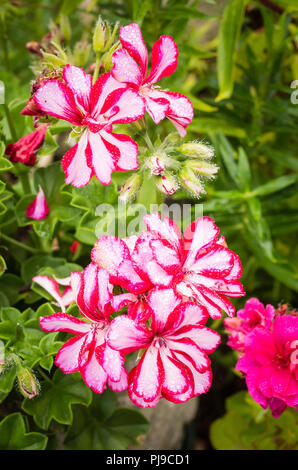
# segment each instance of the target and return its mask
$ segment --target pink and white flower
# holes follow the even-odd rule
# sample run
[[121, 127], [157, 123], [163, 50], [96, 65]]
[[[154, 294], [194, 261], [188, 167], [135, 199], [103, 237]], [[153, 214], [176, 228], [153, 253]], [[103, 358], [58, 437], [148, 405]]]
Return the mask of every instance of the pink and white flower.
[[234, 318], [225, 318], [224, 323], [225, 327], [229, 335], [228, 345], [239, 352], [243, 352], [246, 335], [250, 333], [254, 328], [259, 327], [270, 329], [275, 314], [275, 310], [273, 306], [269, 304], [265, 306], [256, 298], [251, 298], [246, 303], [244, 309], [239, 310]]
[[[31, 279], [40, 286], [52, 296], [56, 301], [55, 305], [58, 305], [63, 313], [66, 311], [66, 307], [75, 301], [75, 296], [70, 284], [70, 277], [64, 278], [55, 278], [53, 279], [46, 275], [37, 275]], [[63, 293], [60, 292], [59, 285], [64, 286], [65, 288]]]
[[112, 61], [114, 65], [112, 71], [113, 77], [120, 82], [125, 84], [136, 90], [143, 99], [146, 105], [146, 109], [156, 124], [166, 117], [171, 120], [183, 138], [186, 134], [186, 128], [193, 118], [193, 108], [189, 99], [183, 95], [179, 93], [162, 90], [155, 85], [161, 78], [166, 77], [174, 73], [177, 67], [178, 50], [177, 46], [172, 37], [168, 36], [162, 36], [153, 45], [151, 56], [151, 71], [147, 76], [148, 62], [148, 54], [139, 25], [135, 23], [129, 25], [121, 27], [119, 36], [123, 49], [117, 50], [112, 57]]
[[150, 330], [124, 315], [116, 317], [112, 323], [107, 338], [109, 346], [118, 351], [128, 353], [144, 349], [142, 356], [136, 367], [130, 370], [128, 392], [131, 400], [140, 407], [154, 407], [162, 397], [176, 403], [184, 402], [193, 397], [207, 392], [211, 385], [212, 377], [208, 355], [215, 350], [220, 341], [219, 335], [215, 332], [204, 326], [208, 318], [208, 313], [204, 307], [196, 305], [192, 302], [182, 302], [172, 289], [156, 288], [148, 294], [148, 305], [151, 311], [152, 319]]
[[78, 141], [65, 155], [62, 161], [62, 165], [66, 176], [66, 183], [78, 187], [85, 186], [94, 174], [102, 184], [110, 184], [112, 172], [116, 170], [133, 170], [138, 168], [137, 156], [138, 150], [137, 143], [127, 135], [113, 133], [113, 125], [129, 123], [138, 119], [144, 115], [145, 109], [143, 101], [135, 91], [116, 81], [109, 72], [101, 75], [94, 85], [92, 85], [92, 77], [76, 66], [66, 65], [63, 70], [63, 82], [55, 80], [49, 80], [37, 90], [33, 97], [38, 108], [47, 114], [67, 121], [76, 126], [82, 127], [82, 133]]
[[236, 365], [236, 369], [245, 375], [248, 390], [253, 399], [265, 409], [270, 407], [274, 417], [278, 417], [284, 410], [288, 406], [298, 408], [298, 317], [290, 315], [283, 315], [275, 318], [272, 325], [272, 329], [257, 327], [252, 330], [246, 337], [244, 354], [239, 360]]
[[102, 237], [96, 243], [92, 251], [92, 260], [111, 274], [112, 282], [120, 285], [133, 294], [140, 294], [154, 286], [171, 287], [184, 298], [194, 299], [200, 304], [206, 307], [210, 315], [214, 319], [220, 318], [223, 310], [230, 316], [234, 316], [235, 308], [227, 297], [239, 297], [245, 295], [239, 279], [242, 273], [240, 258], [232, 251], [228, 249], [222, 236], [218, 239], [219, 229], [209, 217], [200, 217], [186, 229], [183, 236], [175, 222], [166, 217], [162, 221], [158, 213], [144, 216], [147, 229], [137, 239], [131, 253], [124, 242], [115, 237]]
[[124, 367], [124, 354], [108, 347], [106, 339], [110, 326], [109, 316], [113, 312], [110, 303], [112, 299], [112, 286], [109, 281], [109, 274], [104, 270], [99, 268], [92, 262], [87, 267], [83, 273], [75, 272], [71, 274], [71, 285], [75, 295], [76, 302], [84, 321], [63, 313], [57, 313], [40, 319], [41, 328], [45, 331], [65, 331], [77, 335], [67, 341], [59, 351], [55, 359], [55, 364], [66, 374], [79, 371], [88, 387], [97, 393], [102, 393], [107, 386], [116, 391], [121, 391], [127, 389], [127, 373]]
[[41, 220], [47, 217], [48, 214], [50, 209], [49, 208], [44, 192], [40, 186], [39, 185], [39, 190], [36, 196], [33, 201], [29, 205], [27, 208], [26, 212], [26, 216], [33, 219], [37, 220]]

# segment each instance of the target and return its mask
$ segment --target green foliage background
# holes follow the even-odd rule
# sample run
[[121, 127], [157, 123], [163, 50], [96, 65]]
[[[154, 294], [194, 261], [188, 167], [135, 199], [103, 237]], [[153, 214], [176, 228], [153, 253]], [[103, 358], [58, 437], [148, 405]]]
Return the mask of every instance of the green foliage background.
[[[203, 204], [204, 214], [213, 217], [232, 249], [240, 255], [244, 269], [242, 280], [248, 297], [256, 296], [264, 303], [297, 305], [298, 278], [297, 213], [298, 166], [297, 153], [298, 136], [297, 131], [298, 105], [291, 102], [291, 83], [298, 78], [298, 6], [295, 0], [258, 1], [230, 0], [204, 2], [176, 0], [117, 0], [113, 2], [40, 0], [37, 5], [31, 1], [12, 2], [0, 0], [1, 53], [0, 78], [5, 85], [5, 105], [0, 108], [0, 171], [3, 176], [0, 181], [0, 304], [1, 308], [0, 339], [4, 341], [8, 352], [21, 356], [24, 365], [34, 370], [40, 382], [43, 393], [33, 400], [24, 399], [14, 386], [16, 371], [13, 364], [0, 375], [0, 437], [0, 448], [27, 449], [59, 448], [61, 435], [66, 448], [125, 448], [148, 430], [146, 420], [136, 411], [118, 409], [113, 393], [106, 392], [102, 397], [95, 396], [77, 376], [62, 376], [53, 366], [53, 359], [64, 338], [62, 334], [45, 335], [38, 327], [38, 317], [56, 310], [44, 300], [45, 293], [35, 286], [31, 290], [31, 278], [39, 272], [62, 277], [89, 264], [90, 247], [96, 239], [94, 231], [101, 218], [95, 215], [96, 206], [103, 201], [117, 204], [117, 191], [124, 177], [116, 174], [110, 187], [104, 188], [94, 179], [86, 188], [77, 189], [65, 186], [60, 161], [63, 144], [61, 132], [68, 129], [63, 123], [52, 126], [39, 156], [53, 154], [57, 161], [47, 168], [38, 168], [25, 195], [15, 176], [26, 170], [19, 164], [13, 166], [4, 155], [5, 145], [33, 130], [32, 119], [18, 115], [30, 95], [30, 83], [34, 78], [31, 68], [32, 58], [24, 46], [30, 41], [39, 41], [47, 33], [50, 20], [62, 24], [64, 16], [69, 18], [72, 30], [68, 45], [73, 49], [78, 41], [91, 42], [94, 24], [99, 14], [106, 19], [123, 25], [135, 21], [139, 22], [149, 50], [161, 34], [173, 35], [179, 49], [179, 65], [176, 74], [162, 81], [162, 87], [181, 92], [192, 100], [196, 115], [188, 130], [187, 140], [199, 139], [214, 146], [219, 173], [217, 178], [206, 186], [206, 193], [199, 201], [181, 190], [174, 195], [173, 200]], [[47, 220], [33, 223], [25, 218], [25, 209], [32, 200], [40, 183], [43, 187], [51, 210]], [[170, 123], [163, 122], [156, 131], [148, 119], [149, 131], [158, 133], [161, 140], [172, 130]], [[233, 364], [230, 356], [220, 351], [213, 357], [230, 369]], [[93, 49], [87, 50], [81, 66], [88, 67], [94, 60]], [[98, 410], [95, 423], [91, 418], [79, 428], [87, 411]], [[10, 110], [17, 136], [12, 135], [5, 106]], [[74, 256], [69, 249], [75, 238], [82, 244]], [[14, 429], [15, 441], [6, 441], [11, 429]], [[212, 427], [213, 445], [221, 446]], [[221, 322], [211, 325], [224, 335]], [[241, 307], [246, 299], [238, 299], [236, 306]], [[63, 394], [64, 400], [56, 399], [58, 390]], [[58, 240], [58, 249], [53, 249], [53, 240]]]

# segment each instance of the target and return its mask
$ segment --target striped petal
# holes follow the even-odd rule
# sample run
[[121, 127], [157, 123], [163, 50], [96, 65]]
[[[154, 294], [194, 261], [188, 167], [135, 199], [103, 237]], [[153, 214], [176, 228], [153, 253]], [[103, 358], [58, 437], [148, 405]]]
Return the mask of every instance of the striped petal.
[[143, 76], [145, 76], [147, 71], [148, 57], [147, 50], [145, 44], [143, 40], [141, 31], [139, 25], [136, 23], [128, 25], [120, 28], [119, 36], [122, 46], [127, 50], [129, 54], [137, 63], [140, 66]]
[[41, 220], [47, 217], [48, 214], [50, 210], [44, 193], [41, 187], [39, 187], [39, 190], [36, 196], [31, 204], [27, 207], [26, 212], [26, 216], [35, 220]]
[[177, 67], [178, 50], [177, 46], [172, 37], [168, 36], [161, 36], [159, 40], [155, 42], [152, 49], [151, 58], [151, 70], [149, 74], [145, 79], [144, 83], [148, 83], [153, 84], [160, 80], [161, 78], [166, 77], [174, 73]]

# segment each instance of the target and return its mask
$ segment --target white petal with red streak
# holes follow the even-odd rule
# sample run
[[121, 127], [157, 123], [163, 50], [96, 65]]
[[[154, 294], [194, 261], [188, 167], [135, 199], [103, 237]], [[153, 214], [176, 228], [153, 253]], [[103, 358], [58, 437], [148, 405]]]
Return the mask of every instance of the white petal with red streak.
[[122, 351], [126, 354], [147, 347], [150, 343], [152, 336], [149, 331], [142, 328], [136, 323], [131, 319], [126, 316], [117, 316], [112, 322], [106, 337], [108, 345], [115, 350]]
[[216, 241], [219, 233], [219, 229], [211, 218], [207, 217], [200, 217], [189, 225], [184, 232], [183, 240], [184, 244], [184, 248], [188, 253], [184, 265], [186, 269], [191, 267], [199, 253], [202, 249], [206, 250], [210, 248]]
[[101, 134], [104, 139], [118, 149], [117, 162], [116, 161], [117, 170], [133, 170], [138, 168], [138, 162], [137, 158], [138, 152], [138, 146], [136, 142], [130, 137], [126, 135], [122, 134], [109, 133], [103, 130]]
[[121, 376], [119, 381], [115, 382], [108, 378], [107, 383], [108, 387], [112, 389], [112, 390], [116, 392], [120, 392], [126, 390], [128, 386], [128, 375], [127, 371], [123, 368], [122, 369]]
[[133, 59], [137, 62], [140, 67], [142, 71], [143, 76], [145, 76], [147, 71], [148, 58], [147, 49], [143, 40], [141, 31], [139, 25], [136, 23], [134, 23], [129, 25], [121, 27], [119, 33], [119, 37], [122, 45], [128, 52]]
[[151, 70], [149, 74], [145, 79], [144, 83], [155, 83], [162, 78], [170, 75], [175, 72], [177, 66], [178, 50], [177, 46], [172, 37], [168, 36], [161, 36], [159, 40], [155, 42], [152, 49], [151, 58]]
[[[132, 122], [137, 120], [143, 117], [145, 113], [145, 104], [143, 99], [138, 93], [128, 87], [127, 89], [122, 89], [118, 91], [111, 95], [111, 101], [109, 109], [107, 112], [109, 114], [113, 114], [108, 120], [108, 124], [124, 124]], [[113, 95], [116, 99], [112, 99]]]
[[90, 101], [90, 97], [92, 85], [92, 79], [91, 75], [86, 74], [82, 68], [68, 64], [64, 67], [63, 72], [63, 77], [65, 81], [74, 94], [75, 98], [80, 106], [81, 106], [85, 112], [89, 112]]
[[80, 352], [85, 340], [85, 335], [80, 337], [75, 337], [68, 340], [62, 347], [58, 352], [55, 359], [55, 365], [58, 367], [66, 374], [75, 372], [79, 370], [79, 360]]
[[140, 69], [136, 62], [129, 54], [125, 49], [121, 49], [116, 51], [113, 55], [111, 59], [113, 64], [112, 74], [115, 79], [121, 82], [127, 83], [136, 87], [140, 87], [143, 77]]
[[144, 354], [141, 359], [137, 366], [134, 384], [134, 393], [145, 400], [150, 402], [156, 398], [160, 392], [163, 380], [163, 375], [160, 362], [158, 349], [152, 346], [150, 346]]
[[173, 358], [172, 355], [168, 355], [162, 347], [160, 353], [162, 363], [164, 371], [164, 377], [162, 387], [162, 392], [172, 395], [183, 393], [187, 390], [189, 385], [187, 373], [183, 365]]
[[41, 327], [44, 331], [54, 332], [55, 331], [62, 331], [69, 332], [75, 334], [85, 334], [89, 332], [91, 326], [90, 324], [71, 316], [64, 313], [56, 313], [51, 315], [43, 317], [39, 319]]
[[62, 312], [65, 312], [65, 306], [67, 305], [64, 300], [63, 300], [59, 290], [58, 284], [56, 281], [45, 275], [40, 275], [32, 278], [32, 282], [33, 281], [39, 285], [45, 290], [54, 298], [61, 308]]
[[31, 204], [27, 207], [26, 214], [27, 217], [32, 218], [36, 220], [41, 220], [45, 218], [48, 214], [49, 212], [49, 207], [44, 193], [41, 187], [39, 187], [39, 190], [36, 196]]
[[[98, 132], [97, 134], [90, 132], [88, 137], [88, 141], [90, 145], [88, 148], [88, 156], [92, 162], [92, 166], [95, 174], [98, 179], [102, 184], [107, 185], [111, 183], [111, 176], [116, 167], [116, 161], [115, 156], [105, 144], [100, 134]], [[89, 154], [90, 149], [90, 156]]]
[[163, 331], [166, 325], [169, 316], [181, 301], [181, 300], [172, 288], [156, 288], [151, 290], [149, 294], [147, 299], [149, 305], [153, 312], [153, 317], [152, 328], [154, 332], [159, 332]]
[[92, 169], [88, 166], [87, 161], [86, 152], [88, 141], [88, 136], [91, 134], [86, 130], [82, 135], [79, 140], [77, 144], [69, 150], [67, 152], [64, 156], [61, 163], [65, 174], [66, 178], [65, 180], [66, 184], [71, 184], [76, 187], [80, 187], [85, 186], [89, 182], [92, 175]]
[[62, 83], [54, 80], [48, 80], [43, 86], [38, 89], [34, 95], [34, 99], [39, 109], [53, 116], [70, 122], [73, 124], [80, 125], [82, 117], [78, 109], [72, 92], [69, 87]]
[[168, 217], [166, 215], [163, 219], [163, 221], [158, 213], [154, 213], [152, 214], [144, 216], [144, 221], [149, 231], [159, 236], [159, 238], [166, 240], [172, 244], [177, 250], [180, 250], [180, 245], [182, 237], [180, 230], [176, 223]]

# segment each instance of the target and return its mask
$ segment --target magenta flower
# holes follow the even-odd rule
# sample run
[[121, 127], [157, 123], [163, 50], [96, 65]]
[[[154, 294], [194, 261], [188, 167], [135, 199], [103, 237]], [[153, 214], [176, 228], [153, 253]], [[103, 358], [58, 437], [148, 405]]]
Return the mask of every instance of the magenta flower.
[[275, 314], [275, 310], [273, 306], [269, 304], [265, 306], [256, 298], [251, 298], [246, 303], [244, 309], [239, 310], [236, 317], [232, 318], [227, 318], [224, 320], [224, 324], [229, 335], [229, 339], [227, 343], [230, 347], [240, 352], [244, 352], [244, 344], [246, 335], [252, 331], [255, 327], [262, 327], [270, 329]]
[[192, 105], [188, 98], [179, 93], [162, 90], [154, 84], [162, 78], [169, 76], [176, 70], [177, 66], [178, 49], [176, 44], [170, 36], [161, 36], [157, 42], [153, 45], [151, 56], [151, 71], [147, 76], [148, 60], [148, 54], [139, 25], [136, 22], [127, 26], [121, 27], [119, 36], [123, 48], [115, 52], [112, 57], [113, 66], [112, 73], [113, 77], [120, 82], [125, 84], [136, 90], [143, 99], [146, 105], [146, 109], [156, 124], [166, 117], [171, 120], [183, 138], [186, 134], [186, 128], [193, 118], [193, 110]]
[[270, 407], [274, 417], [278, 417], [287, 406], [292, 407], [296, 406], [298, 410], [298, 317], [290, 315], [283, 315], [275, 318], [272, 324], [272, 329], [257, 327], [246, 336], [244, 354], [239, 360], [236, 365], [236, 369], [245, 375], [247, 387], [252, 398], [264, 408]]
[[43, 124], [31, 133], [23, 137], [13, 144], [10, 144], [6, 146], [5, 154], [8, 155], [10, 160], [15, 163], [20, 162], [28, 166], [33, 166], [36, 161], [36, 154], [38, 150], [43, 143], [46, 133], [47, 128], [47, 124]]
[[40, 220], [45, 219], [49, 212], [49, 207], [44, 193], [41, 187], [39, 187], [39, 190], [37, 194], [32, 203], [29, 204], [26, 211], [26, 215], [29, 219], [30, 218], [37, 220]]
[[92, 251], [92, 260], [111, 274], [112, 282], [125, 288], [133, 294], [141, 294], [153, 286], [173, 287], [182, 297], [194, 299], [207, 308], [212, 318], [221, 318], [221, 308], [230, 316], [234, 316], [235, 308], [226, 296], [239, 297], [245, 295], [239, 279], [242, 273], [241, 263], [237, 255], [226, 247], [222, 236], [218, 241], [219, 229], [211, 218], [205, 217], [199, 218], [186, 229], [183, 237], [178, 227], [172, 220], [166, 217], [162, 221], [158, 213], [143, 217], [148, 229], [138, 237], [131, 254], [123, 241], [111, 236], [103, 237], [97, 241]]
[[121, 391], [127, 389], [127, 373], [123, 366], [125, 358], [123, 354], [110, 348], [105, 340], [110, 327], [109, 317], [112, 312], [110, 304], [112, 297], [112, 286], [109, 281], [109, 274], [92, 263], [87, 266], [83, 273], [77, 272], [71, 274], [71, 285], [81, 314], [86, 321], [81, 320], [64, 313], [58, 313], [45, 317], [40, 317], [41, 328], [45, 331], [65, 331], [77, 335], [73, 338], [69, 339], [59, 351], [55, 359], [55, 364], [66, 374], [79, 371], [88, 387], [97, 393], [102, 393], [107, 386], [116, 391]]
[[136, 92], [119, 83], [108, 73], [102, 74], [93, 86], [92, 77], [76, 66], [66, 65], [63, 70], [63, 78], [65, 83], [55, 80], [49, 80], [34, 93], [34, 100], [39, 109], [48, 114], [67, 121], [76, 126], [81, 126], [83, 131], [78, 142], [66, 153], [62, 161], [62, 165], [66, 176], [66, 183], [77, 187], [81, 187], [87, 184], [94, 174], [102, 184], [110, 184], [113, 170], [133, 170], [138, 168], [137, 156], [138, 146], [128, 135], [112, 133], [113, 125], [129, 123], [138, 119], [144, 115], [145, 110], [143, 101]]
[[220, 341], [219, 335], [215, 332], [204, 326], [208, 318], [208, 313], [205, 308], [190, 302], [181, 303], [181, 299], [176, 295], [172, 289], [156, 288], [148, 294], [148, 303], [152, 316], [152, 321], [150, 329], [142, 326], [127, 316], [117, 316], [112, 323], [107, 338], [109, 346], [124, 353], [145, 349], [137, 366], [133, 368], [129, 374], [129, 381], [128, 392], [131, 400], [137, 405], [143, 407], [154, 407], [160, 399], [164, 398], [175, 403], [184, 402], [193, 397], [207, 392], [211, 385], [212, 377], [208, 355], [215, 350]]

